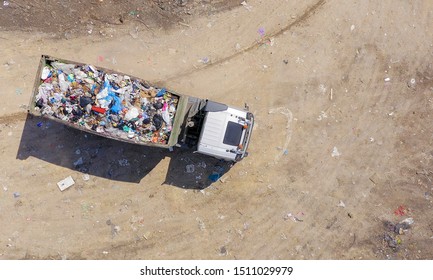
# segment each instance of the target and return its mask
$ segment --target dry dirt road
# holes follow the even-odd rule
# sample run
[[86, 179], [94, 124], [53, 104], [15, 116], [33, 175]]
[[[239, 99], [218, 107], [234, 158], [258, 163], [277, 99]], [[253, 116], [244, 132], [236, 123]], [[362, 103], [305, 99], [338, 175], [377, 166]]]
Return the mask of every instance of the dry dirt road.
[[[433, 1], [421, 1], [249, 0], [247, 6], [240, 5], [214, 13], [200, 13], [184, 22], [161, 29], [154, 23], [149, 27], [138, 21], [104, 26], [102, 31], [82, 35], [61, 37], [39, 32], [26, 33], [19, 30], [0, 30], [0, 69], [0, 259], [381, 259], [433, 259], [433, 220], [432, 211], [433, 183], [433, 160], [431, 112], [433, 108]], [[179, 151], [171, 153], [156, 149], [145, 149], [89, 136], [43, 120], [27, 118], [26, 111], [41, 53], [93, 64], [142, 77], [186, 94], [238, 106], [248, 103], [257, 120], [250, 147], [250, 156], [226, 171], [221, 181], [209, 183], [206, 173], [220, 167], [217, 161]], [[61, 193], [56, 183], [71, 174], [77, 184]], [[410, 227], [398, 232], [393, 225], [407, 218], [414, 219]], [[73, 164], [81, 157], [85, 161], [83, 169], [75, 169]], [[187, 164], [195, 164], [195, 174], [185, 173]]]

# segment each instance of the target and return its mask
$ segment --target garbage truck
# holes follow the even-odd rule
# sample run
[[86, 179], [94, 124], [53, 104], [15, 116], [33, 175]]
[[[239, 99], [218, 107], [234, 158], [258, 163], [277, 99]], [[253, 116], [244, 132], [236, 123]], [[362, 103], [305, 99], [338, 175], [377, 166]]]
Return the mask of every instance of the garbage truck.
[[247, 149], [250, 141], [254, 123], [254, 117], [245, 103], [245, 108], [237, 108], [213, 101], [180, 94], [166, 88], [156, 86], [143, 79], [93, 65], [42, 55], [37, 72], [28, 112], [32, 115], [42, 117], [82, 131], [108, 138], [134, 144], [172, 149], [176, 147], [188, 147], [196, 152], [228, 161], [238, 162], [248, 155]]

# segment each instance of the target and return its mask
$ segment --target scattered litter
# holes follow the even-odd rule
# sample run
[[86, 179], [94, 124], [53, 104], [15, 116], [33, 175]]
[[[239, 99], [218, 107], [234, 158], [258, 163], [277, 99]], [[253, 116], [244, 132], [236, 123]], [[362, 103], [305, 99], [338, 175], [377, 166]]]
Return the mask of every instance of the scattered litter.
[[[149, 85], [146, 81], [130, 77], [126, 75], [106, 72], [91, 65], [77, 64], [66, 64], [51, 59], [47, 59], [44, 73], [41, 77], [38, 92], [35, 97], [35, 110], [43, 115], [46, 115], [60, 119], [80, 128], [93, 131], [98, 134], [115, 138], [119, 138], [133, 142], [151, 142], [157, 144], [167, 144], [170, 135], [179, 97], [165, 91], [158, 96], [160, 89]], [[98, 61], [104, 60], [103, 56], [99, 56]]]
[[11, 4], [7, 1], [3, 1], [3, 6], [8, 6]]
[[82, 177], [84, 181], [88, 181], [90, 178], [89, 174], [83, 174], [83, 176]]
[[205, 64], [206, 64], [210, 62], [210, 59], [207, 57], [204, 57], [198, 61], [202, 63]]
[[186, 166], [186, 172], [189, 173], [193, 173], [195, 170], [195, 166], [192, 164], [190, 164]]
[[415, 89], [416, 87], [416, 82], [415, 78], [412, 78], [407, 84], [409, 88]]
[[23, 91], [21, 88], [16, 88], [15, 92], [17, 96], [18, 95], [22, 95]]
[[208, 178], [213, 182], [214, 182], [218, 181], [221, 177], [221, 174], [217, 173], [218, 172], [213, 172]]
[[38, 122], [37, 125], [37, 127], [42, 127], [43, 126], [43, 122]]
[[101, 252], [105, 255], [106, 255], [110, 252], [106, 251]]
[[204, 222], [200, 219], [197, 217], [196, 220], [198, 223], [199, 229], [203, 231], [203, 229], [204, 231], [206, 227], [205, 226]]
[[8, 189], [5, 185], [3, 188], [4, 191], [8, 191]]
[[262, 36], [265, 36], [265, 29], [262, 27], [261, 26], [258, 30], [258, 34], [259, 32], [260, 36], [264, 37]]
[[288, 155], [288, 150], [284, 150], [283, 155]]
[[324, 84], [320, 84], [319, 87], [319, 91], [321, 94], [325, 94], [327, 90], [327, 88]]
[[285, 63], [287, 65], [288, 64], [288, 60], [286, 59], [282, 61], [284, 62], [282, 63]]
[[236, 50], [240, 50], [241, 49], [241, 45], [238, 43], [236, 43], [235, 48]]
[[336, 206], [344, 208], [346, 207], [345, 204], [342, 200], [340, 200], [338, 205]]
[[249, 11], [251, 11], [252, 7], [251, 5], [250, 7], [250, 5], [245, 2], [247, 1], [244, 1], [240, 4], [247, 9]]
[[355, 25], [351, 25], [350, 30], [353, 31], [354, 31], [355, 27]]
[[407, 218], [403, 220], [400, 223], [394, 224], [388, 221], [385, 221], [384, 224], [386, 228], [389, 232], [384, 234], [384, 239], [387, 243], [388, 246], [393, 249], [397, 249], [398, 245], [400, 245], [402, 242], [400, 235], [404, 235], [411, 227], [411, 226], [414, 222], [413, 218]]
[[412, 225], [414, 223], [414, 219], [412, 218], [407, 218], [403, 220], [399, 223], [402, 224]]
[[84, 161], [83, 163], [83, 158], [81, 157], [73, 163], [74, 167], [79, 167], [79, 166], [83, 165]]
[[75, 183], [71, 176], [68, 176], [68, 177], [58, 182], [57, 184], [60, 190], [63, 191], [68, 188], [75, 184]]
[[389, 82], [391, 79], [388, 77], [384, 79], [385, 82]]
[[338, 150], [337, 147], [334, 147], [331, 155], [333, 157], [337, 157], [341, 156], [341, 154]]
[[321, 112], [317, 119], [318, 120], [320, 121], [326, 118], [328, 118], [328, 116], [325, 111], [321, 111]]
[[111, 233], [113, 239], [120, 231], [120, 227], [116, 225], [115, 225], [110, 219], [106, 221], [106, 224], [110, 226], [111, 228]]
[[386, 232], [384, 235], [384, 240], [387, 242], [388, 246], [394, 249], [396, 249], [398, 244], [397, 245], [397, 241], [388, 234]]
[[129, 161], [126, 159], [120, 159], [122, 160], [118, 160], [118, 164], [123, 167], [128, 166], [130, 165]]
[[104, 61], [104, 57], [101, 55], [99, 55], [97, 59], [99, 63], [100, 62], [103, 62]]
[[19, 198], [20, 197], [20, 193], [18, 192], [14, 192], [13, 194], [14, 198]]
[[297, 57], [296, 59], [296, 63], [298, 63], [299, 64], [304, 63], [304, 59], [300, 57]]
[[399, 206], [394, 212], [395, 215], [399, 216], [403, 216], [407, 213], [407, 209], [403, 206]]
[[290, 219], [291, 219], [296, 222], [302, 222], [304, 221], [300, 219], [296, 217], [296, 216], [289, 212], [290, 213], [288, 213], [282, 218], [286, 221]]
[[76, 149], [75, 153], [76, 155], [80, 155], [81, 154], [81, 150], [80, 149]]

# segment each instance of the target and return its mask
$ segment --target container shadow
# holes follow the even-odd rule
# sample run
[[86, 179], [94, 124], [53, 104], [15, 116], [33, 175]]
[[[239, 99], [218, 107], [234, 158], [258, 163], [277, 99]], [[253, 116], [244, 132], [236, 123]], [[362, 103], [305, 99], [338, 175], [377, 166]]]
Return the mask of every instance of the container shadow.
[[230, 169], [232, 164], [202, 155], [193, 153], [190, 149], [177, 148], [172, 152], [162, 148], [142, 146], [114, 140], [83, 132], [44, 118], [38, 117], [28, 114], [24, 126], [16, 159], [23, 160], [32, 157], [60, 166], [86, 174], [116, 181], [138, 183], [154, 169], [163, 158], [170, 157], [170, 162], [165, 181], [160, 183], [186, 189], [203, 189], [209, 186]]

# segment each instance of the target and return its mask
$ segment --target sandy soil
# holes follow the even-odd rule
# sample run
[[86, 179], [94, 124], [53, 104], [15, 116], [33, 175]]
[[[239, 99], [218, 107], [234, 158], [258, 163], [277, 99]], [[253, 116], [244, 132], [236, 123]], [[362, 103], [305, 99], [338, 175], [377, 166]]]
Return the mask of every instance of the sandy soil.
[[[29, 32], [3, 26], [0, 32], [0, 95], [2, 99], [0, 108], [0, 259], [414, 259], [433, 259], [433, 219], [431, 214], [433, 190], [433, 125], [429, 123], [433, 106], [433, 1], [413, 1], [249, 0], [247, 7], [240, 5], [207, 12], [217, 1], [190, 1], [192, 13], [186, 19], [181, 16], [165, 27], [156, 20], [145, 22], [130, 19], [121, 24], [107, 23], [96, 26], [95, 33], [79, 28], [74, 36], [65, 36], [62, 28], [51, 34], [32, 27]], [[27, 116], [26, 112], [41, 54], [94, 64], [142, 77], [182, 93], [242, 107], [246, 101], [256, 118], [249, 157], [230, 168], [213, 159], [179, 150], [172, 152], [138, 147], [87, 135], [44, 120]], [[76, 185], [61, 193], [56, 183], [71, 174]], [[398, 235], [390, 225], [411, 217], [415, 221]], [[209, 173], [221, 167], [226, 171], [221, 180], [212, 184], [207, 178]], [[185, 173], [187, 164], [195, 164], [195, 174]], [[75, 168], [74, 164], [81, 156], [85, 164]], [[2, 6], [2, 13], [11, 7]], [[211, 61], [202, 63], [204, 57]]]

